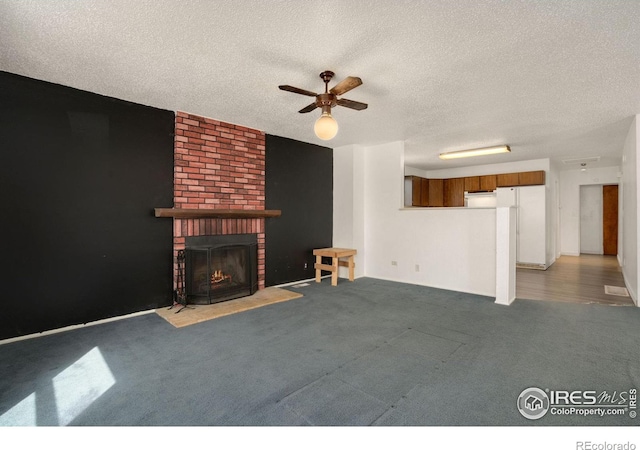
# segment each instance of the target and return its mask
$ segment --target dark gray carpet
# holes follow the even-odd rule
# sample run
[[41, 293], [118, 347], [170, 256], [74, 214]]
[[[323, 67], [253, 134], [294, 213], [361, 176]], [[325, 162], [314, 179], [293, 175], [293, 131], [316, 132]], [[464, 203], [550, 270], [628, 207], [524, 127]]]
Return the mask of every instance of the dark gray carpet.
[[517, 300], [510, 307], [495, 305], [491, 298], [365, 278], [351, 283], [342, 279], [336, 288], [327, 280], [298, 288], [305, 297], [178, 329], [156, 315], [151, 314], [0, 346], [0, 425], [104, 425], [318, 425], [587, 425], [637, 425], [628, 415], [603, 417], [557, 416], [549, 414], [535, 422], [521, 416], [515, 404], [522, 389], [621, 391], [640, 386], [640, 364], [638, 346], [640, 311], [636, 308]]

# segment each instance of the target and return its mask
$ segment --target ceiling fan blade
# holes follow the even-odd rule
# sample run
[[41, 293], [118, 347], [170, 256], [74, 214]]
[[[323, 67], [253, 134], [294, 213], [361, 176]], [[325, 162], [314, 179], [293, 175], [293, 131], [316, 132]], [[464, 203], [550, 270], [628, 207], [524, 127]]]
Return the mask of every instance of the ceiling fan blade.
[[356, 110], [362, 110], [367, 109], [368, 105], [365, 103], [350, 100], [346, 99], [338, 99], [336, 102], [337, 105], [345, 107]]
[[353, 77], [349, 76], [332, 88], [329, 92], [335, 95], [341, 95], [361, 85], [363, 81], [358, 77]]
[[312, 111], [316, 109], [317, 107], [316, 103], [315, 102], [311, 104], [300, 110], [299, 113], [307, 113]]
[[282, 90], [300, 94], [315, 97], [317, 94], [313, 92], [306, 90], [287, 85], [280, 85], [278, 88]]

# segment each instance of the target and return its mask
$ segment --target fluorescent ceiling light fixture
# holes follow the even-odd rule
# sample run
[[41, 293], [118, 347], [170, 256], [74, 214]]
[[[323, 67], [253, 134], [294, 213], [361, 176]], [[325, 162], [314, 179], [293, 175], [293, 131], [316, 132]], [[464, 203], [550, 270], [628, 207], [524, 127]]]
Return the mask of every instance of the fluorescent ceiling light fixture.
[[442, 153], [439, 155], [440, 159], [452, 159], [468, 157], [488, 155], [504, 153], [508, 153], [511, 151], [508, 145], [501, 145], [503, 146], [498, 146], [475, 149], [464, 150], [451, 152]]

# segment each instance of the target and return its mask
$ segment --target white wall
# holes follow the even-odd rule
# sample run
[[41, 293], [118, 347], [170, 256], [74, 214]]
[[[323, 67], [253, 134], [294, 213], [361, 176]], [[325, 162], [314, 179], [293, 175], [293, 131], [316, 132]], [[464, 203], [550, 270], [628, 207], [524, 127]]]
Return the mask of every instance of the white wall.
[[640, 147], [638, 140], [640, 128], [640, 115], [636, 115], [631, 125], [623, 148], [621, 193], [622, 215], [622, 237], [619, 241], [619, 250], [622, 263], [622, 271], [626, 285], [634, 301], [639, 304], [637, 295], [638, 291], [638, 223], [637, 219], [638, 211], [638, 187], [637, 178], [639, 161], [637, 157]]
[[[355, 248], [358, 252], [355, 258], [356, 265], [355, 270], [355, 276], [360, 277], [364, 275], [365, 271], [366, 251], [365, 247], [364, 224], [365, 217], [364, 186], [364, 147], [356, 145], [334, 148], [333, 181], [333, 203], [334, 207], [333, 220], [333, 247], [344, 248]], [[341, 277], [348, 277], [348, 268], [341, 267], [339, 273]]]
[[[362, 268], [363, 256], [357, 242], [359, 235], [364, 237], [364, 275], [371, 277], [398, 281], [490, 296], [495, 296], [496, 278], [496, 224], [495, 209], [434, 208], [426, 209], [403, 209], [404, 155], [404, 142], [396, 142], [365, 148], [341, 147], [334, 150], [334, 223], [334, 246], [343, 246], [353, 241], [359, 253], [356, 259], [357, 267]], [[362, 220], [359, 224], [348, 209], [349, 201], [339, 199], [339, 191], [348, 192], [351, 188], [354, 196], [353, 207], [358, 208], [358, 192], [361, 185], [363, 196]]]
[[516, 299], [516, 259], [517, 247], [516, 243], [517, 211], [516, 207], [497, 207], [496, 212], [496, 304], [509, 305]]
[[416, 168], [408, 166], [405, 166], [404, 171], [405, 176], [418, 176], [424, 178], [426, 178], [426, 171]]
[[617, 184], [621, 180], [617, 177], [620, 172], [620, 167], [609, 167], [588, 169], [584, 173], [580, 169], [561, 171], [559, 175], [560, 185], [560, 227], [561, 225], [560, 250], [561, 254], [575, 256], [580, 254], [580, 186], [589, 185]]
[[550, 160], [550, 168], [546, 180], [547, 195], [546, 230], [546, 249], [547, 253], [546, 258], [546, 263], [548, 268], [553, 263], [560, 254], [560, 216], [559, 212], [560, 198], [560, 192], [559, 169], [558, 164]]

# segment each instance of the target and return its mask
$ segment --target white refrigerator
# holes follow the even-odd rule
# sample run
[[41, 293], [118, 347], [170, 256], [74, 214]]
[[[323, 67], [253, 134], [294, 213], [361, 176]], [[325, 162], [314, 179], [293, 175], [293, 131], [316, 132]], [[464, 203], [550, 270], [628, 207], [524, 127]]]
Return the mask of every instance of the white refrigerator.
[[513, 206], [517, 208], [516, 237], [516, 259], [518, 264], [529, 265], [542, 268], [546, 267], [546, 189], [544, 185], [530, 186], [500, 188], [496, 189], [496, 203], [497, 207], [506, 206]]

